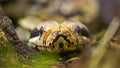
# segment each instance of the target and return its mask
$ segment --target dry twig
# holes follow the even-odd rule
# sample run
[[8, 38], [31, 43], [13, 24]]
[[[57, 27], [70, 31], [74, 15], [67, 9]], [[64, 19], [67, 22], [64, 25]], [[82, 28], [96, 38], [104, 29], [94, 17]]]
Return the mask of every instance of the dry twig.
[[96, 51], [95, 49], [90, 59], [90, 60], [88, 68], [97, 68], [98, 65], [105, 52], [107, 48], [108, 42], [109, 42], [116, 32], [120, 24], [119, 21], [120, 20], [116, 17], [115, 17], [109, 26], [105, 34], [101, 40], [100, 41], [97, 48], [96, 47]]

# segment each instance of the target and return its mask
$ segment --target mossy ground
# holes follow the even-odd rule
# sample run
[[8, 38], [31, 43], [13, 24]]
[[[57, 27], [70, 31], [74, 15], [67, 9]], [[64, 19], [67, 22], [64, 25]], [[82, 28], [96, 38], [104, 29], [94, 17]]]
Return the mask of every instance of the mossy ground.
[[4, 44], [6, 45], [0, 45], [0, 68], [50, 68], [50, 66], [58, 62], [59, 62], [60, 57], [59, 56], [59, 55], [51, 53], [45, 53], [47, 52], [43, 53], [38, 53], [33, 56], [29, 59], [26, 59], [20, 56], [19, 56], [14, 47], [15, 46], [9, 43]]

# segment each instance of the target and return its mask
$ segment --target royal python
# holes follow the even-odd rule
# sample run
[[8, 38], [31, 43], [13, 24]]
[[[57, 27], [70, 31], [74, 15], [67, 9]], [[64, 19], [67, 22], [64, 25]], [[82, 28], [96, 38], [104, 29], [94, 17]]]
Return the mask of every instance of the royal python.
[[61, 53], [59, 52], [73, 51], [77, 49], [82, 49], [86, 46], [87, 46], [90, 41], [89, 37], [89, 33], [87, 27], [81, 23], [80, 22], [66, 21], [65, 21], [62, 23], [61, 24], [56, 22], [57, 21], [46, 21], [48, 22], [44, 22], [37, 25], [36, 26], [31, 32], [31, 33], [29, 40], [29, 44], [28, 45], [32, 47], [34, 47], [41, 51], [56, 52]]

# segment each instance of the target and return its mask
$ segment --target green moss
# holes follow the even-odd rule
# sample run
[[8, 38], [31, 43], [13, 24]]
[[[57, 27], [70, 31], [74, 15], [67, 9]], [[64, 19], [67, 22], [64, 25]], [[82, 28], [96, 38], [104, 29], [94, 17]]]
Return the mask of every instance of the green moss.
[[14, 47], [15, 46], [9, 43], [5, 44], [7, 45], [0, 45], [0, 68], [50, 68], [50, 66], [58, 62], [59, 62], [60, 57], [59, 56], [58, 54], [50, 53], [46, 52], [42, 53], [39, 52], [35, 54], [29, 59], [25, 59], [22, 57], [18, 56], [18, 55]]
[[8, 43], [4, 45], [0, 45], [0, 64], [1, 68], [9, 68], [7, 67], [12, 68], [16, 68], [18, 66], [19, 68], [20, 65], [18, 60], [17, 55], [14, 48], [13, 48], [11, 44]]
[[58, 62], [60, 58], [57, 54], [51, 53], [45, 52], [47, 53], [39, 53], [36, 55], [31, 59], [30, 59], [32, 63], [32, 66], [35, 68], [48, 68], [52, 65]]

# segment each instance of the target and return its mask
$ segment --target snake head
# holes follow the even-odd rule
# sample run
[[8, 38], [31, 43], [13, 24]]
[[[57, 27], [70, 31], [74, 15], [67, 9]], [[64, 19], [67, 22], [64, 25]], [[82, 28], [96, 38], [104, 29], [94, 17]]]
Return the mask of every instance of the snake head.
[[31, 39], [30, 37], [29, 43], [33, 44], [31, 45], [38, 48], [39, 50], [53, 52], [61, 52], [72, 51], [78, 49], [83, 49], [86, 44], [86, 42], [90, 41], [89, 38], [89, 34], [88, 30], [86, 26], [79, 22], [76, 22], [66, 21], [60, 24], [56, 23], [58, 22], [50, 23], [45, 23], [41, 25], [39, 29], [36, 29], [36, 33], [35, 34], [33, 29], [33, 33], [30, 33], [36, 35], [34, 36], [30, 35], [33, 37]]

